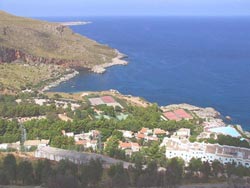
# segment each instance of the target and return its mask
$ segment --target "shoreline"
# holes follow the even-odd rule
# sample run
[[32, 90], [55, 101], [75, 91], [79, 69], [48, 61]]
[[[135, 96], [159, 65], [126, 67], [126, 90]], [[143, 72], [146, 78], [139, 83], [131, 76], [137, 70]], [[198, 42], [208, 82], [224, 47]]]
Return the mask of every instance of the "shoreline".
[[58, 79], [57, 79], [54, 81], [43, 87], [40, 91], [43, 92], [48, 91], [52, 88], [56, 87], [61, 84], [61, 83], [69, 80], [73, 78], [77, 75], [79, 74], [79, 72], [75, 70], [72, 69], [73, 72], [68, 74], [64, 74], [63, 76]]
[[99, 65], [95, 65], [93, 68], [92, 67], [90, 71], [98, 74], [102, 74], [106, 72], [106, 68], [117, 65], [126, 65], [129, 63], [125, 60], [123, 59], [127, 57], [126, 55], [121, 53], [117, 50], [115, 50], [117, 54], [118, 55], [114, 58], [113, 58], [111, 63], [107, 63]]
[[85, 25], [90, 24], [93, 22], [85, 21], [73, 21], [71, 22], [56, 22], [59, 24], [63, 26], [70, 26]]
[[[106, 72], [106, 68], [117, 65], [127, 65], [128, 63], [124, 58], [128, 57], [124, 54], [120, 52], [116, 49], [115, 48], [115, 53], [116, 51], [117, 55], [115, 58], [113, 58], [111, 63], [107, 63], [99, 65], [96, 65], [90, 69], [87, 70], [89, 71], [98, 74], [102, 74]], [[47, 85], [46, 85], [39, 91], [44, 92], [48, 91], [52, 88], [56, 87], [62, 83], [63, 82], [65, 82], [73, 78], [80, 73], [75, 69], [70, 69], [74, 72], [67, 74], [65, 74], [61, 77], [52, 82]]]

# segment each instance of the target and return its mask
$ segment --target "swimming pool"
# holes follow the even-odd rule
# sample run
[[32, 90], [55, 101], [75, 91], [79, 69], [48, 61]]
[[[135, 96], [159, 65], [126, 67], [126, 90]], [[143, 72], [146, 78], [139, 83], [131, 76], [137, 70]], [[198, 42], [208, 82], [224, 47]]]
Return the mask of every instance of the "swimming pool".
[[229, 135], [233, 137], [241, 137], [241, 135], [235, 128], [231, 126], [226, 126], [228, 127], [222, 127], [212, 128], [208, 130], [215, 133], [220, 133], [225, 135]]

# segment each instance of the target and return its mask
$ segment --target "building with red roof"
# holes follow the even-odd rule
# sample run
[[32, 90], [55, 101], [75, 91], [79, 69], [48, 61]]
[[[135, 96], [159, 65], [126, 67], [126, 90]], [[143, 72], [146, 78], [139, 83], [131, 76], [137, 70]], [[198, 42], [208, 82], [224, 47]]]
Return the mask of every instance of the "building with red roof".
[[153, 132], [154, 135], [165, 135], [168, 133], [166, 131], [159, 128], [155, 128]]
[[133, 151], [131, 152], [138, 152], [140, 149], [140, 147], [138, 143], [132, 142], [121, 142], [120, 140], [119, 144], [119, 148], [123, 150], [130, 149]]
[[139, 133], [136, 135], [137, 140], [138, 139], [143, 139], [147, 136], [145, 134]]

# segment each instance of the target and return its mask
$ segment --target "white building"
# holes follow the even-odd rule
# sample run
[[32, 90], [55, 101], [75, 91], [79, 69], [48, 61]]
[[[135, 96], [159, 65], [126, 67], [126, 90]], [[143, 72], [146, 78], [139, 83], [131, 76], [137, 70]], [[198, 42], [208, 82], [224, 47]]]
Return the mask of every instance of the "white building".
[[134, 137], [134, 133], [132, 131], [120, 130], [119, 131], [123, 133], [123, 137], [126, 138], [133, 138]]
[[179, 129], [176, 133], [177, 136], [184, 137], [189, 137], [190, 135], [190, 129], [184, 128], [180, 128], [182, 129]]
[[48, 146], [49, 142], [49, 140], [45, 140], [43, 139], [41, 140], [28, 140], [24, 142], [24, 146], [25, 148], [30, 149], [32, 147], [43, 147], [41, 146], [45, 147], [43, 146]]
[[182, 140], [178, 139], [169, 138], [165, 137], [161, 145], [166, 147], [166, 157], [168, 158], [172, 158], [177, 157], [182, 158], [187, 164], [193, 158], [194, 158], [198, 159], [199, 157], [202, 161], [206, 161], [211, 162], [215, 160], [217, 160], [224, 164], [229, 163], [235, 162], [238, 165], [242, 165], [248, 167], [250, 167], [250, 149], [230, 146], [223, 146], [218, 144], [214, 144], [198, 143], [199, 142], [192, 143], [185, 139]]

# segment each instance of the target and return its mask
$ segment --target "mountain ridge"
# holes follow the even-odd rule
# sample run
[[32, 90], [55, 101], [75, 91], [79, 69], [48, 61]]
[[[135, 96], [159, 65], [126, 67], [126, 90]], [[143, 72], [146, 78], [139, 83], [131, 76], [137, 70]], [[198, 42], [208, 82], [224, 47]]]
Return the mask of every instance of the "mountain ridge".
[[90, 69], [97, 65], [100, 65], [112, 62], [112, 59], [118, 56], [117, 51], [107, 46], [100, 44], [93, 40], [92, 40], [73, 32], [70, 28], [60, 24], [43, 21], [11, 15], [3, 11], [0, 11], [0, 62], [11, 62], [19, 60], [27, 63], [31, 62], [62, 65], [66, 67], [79, 69], [84, 68], [88, 68]]

